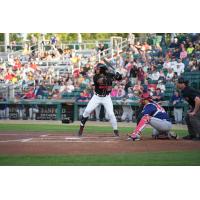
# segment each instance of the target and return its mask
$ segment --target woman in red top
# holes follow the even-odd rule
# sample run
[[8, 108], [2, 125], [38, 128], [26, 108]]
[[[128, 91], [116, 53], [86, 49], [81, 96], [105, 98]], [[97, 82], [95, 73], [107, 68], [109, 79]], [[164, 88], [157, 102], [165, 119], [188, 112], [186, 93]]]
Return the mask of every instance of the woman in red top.
[[137, 76], [137, 80], [139, 85], [142, 84], [144, 84], [145, 77], [145, 73], [141, 67], [138, 68]]

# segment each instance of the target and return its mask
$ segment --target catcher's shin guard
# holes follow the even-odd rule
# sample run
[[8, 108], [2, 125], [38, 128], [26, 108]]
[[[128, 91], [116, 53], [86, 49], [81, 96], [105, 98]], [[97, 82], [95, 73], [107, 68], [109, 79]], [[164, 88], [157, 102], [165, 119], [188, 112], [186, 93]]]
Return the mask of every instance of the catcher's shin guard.
[[146, 115], [142, 117], [137, 126], [135, 130], [132, 134], [132, 135], [139, 134], [140, 134], [146, 125], [148, 122], [149, 124], [150, 118], [150, 116], [148, 115]]

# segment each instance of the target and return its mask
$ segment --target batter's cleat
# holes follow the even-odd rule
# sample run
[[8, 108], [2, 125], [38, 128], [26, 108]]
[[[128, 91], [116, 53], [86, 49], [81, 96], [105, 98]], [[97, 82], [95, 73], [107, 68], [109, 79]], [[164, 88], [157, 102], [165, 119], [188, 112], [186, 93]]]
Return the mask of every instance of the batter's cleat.
[[137, 141], [141, 140], [141, 139], [140, 135], [136, 134], [134, 135], [128, 135], [127, 141], [133, 140], [131, 141]]
[[168, 133], [168, 138], [171, 139], [175, 140], [179, 138], [178, 137], [176, 133], [171, 131]]
[[115, 137], [119, 137], [119, 131], [118, 130], [114, 130], [113, 132]]
[[78, 132], [78, 137], [80, 137], [84, 134], [83, 133], [84, 126], [81, 126], [81, 124]]

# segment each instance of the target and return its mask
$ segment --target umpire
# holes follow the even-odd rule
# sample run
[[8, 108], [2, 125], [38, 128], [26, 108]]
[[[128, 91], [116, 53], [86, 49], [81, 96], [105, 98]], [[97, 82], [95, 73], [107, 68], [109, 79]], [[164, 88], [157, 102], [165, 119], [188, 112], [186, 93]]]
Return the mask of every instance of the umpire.
[[185, 119], [188, 129], [189, 135], [183, 137], [183, 139], [192, 140], [199, 140], [200, 142], [200, 91], [195, 89], [188, 86], [188, 81], [186, 80], [182, 77], [181, 76], [178, 80], [177, 84], [177, 88], [181, 90], [182, 97], [188, 102], [190, 106], [190, 110], [187, 114]]

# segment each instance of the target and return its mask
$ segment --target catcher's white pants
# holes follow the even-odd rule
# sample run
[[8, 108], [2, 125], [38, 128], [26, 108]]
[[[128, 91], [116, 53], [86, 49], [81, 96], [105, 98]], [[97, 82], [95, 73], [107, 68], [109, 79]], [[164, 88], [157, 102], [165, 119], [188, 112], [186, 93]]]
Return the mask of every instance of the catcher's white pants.
[[172, 127], [172, 123], [166, 120], [162, 120], [154, 117], [153, 116], [150, 120], [149, 124], [153, 127], [153, 134], [154, 136], [164, 132], [165, 133], [167, 134], [171, 129]]
[[118, 126], [117, 128], [117, 122], [113, 109], [113, 105], [110, 95], [108, 95], [104, 97], [100, 97], [95, 94], [94, 94], [90, 101], [89, 102], [83, 114], [83, 117], [89, 117], [90, 113], [97, 107], [101, 104], [103, 105], [107, 113], [111, 123], [114, 130], [117, 130]]

